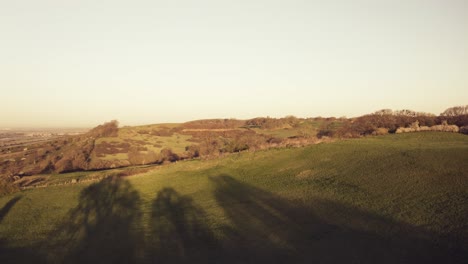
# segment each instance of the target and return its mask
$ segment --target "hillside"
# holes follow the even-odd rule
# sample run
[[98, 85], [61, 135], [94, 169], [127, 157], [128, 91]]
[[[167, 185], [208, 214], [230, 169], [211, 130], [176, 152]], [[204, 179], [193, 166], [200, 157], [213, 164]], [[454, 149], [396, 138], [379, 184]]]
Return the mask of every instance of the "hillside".
[[[164, 166], [143, 168], [149, 171], [130, 177], [110, 177], [98, 182], [82, 182], [61, 186], [31, 189], [20, 193], [0, 197], [0, 259], [2, 263], [48, 262], [87, 263], [344, 263], [464, 263], [468, 257], [468, 162], [468, 136], [451, 133], [421, 132], [347, 140], [298, 148], [272, 149], [254, 152], [243, 152], [209, 160], [189, 160]], [[47, 176], [51, 182], [60, 178], [88, 178], [97, 173], [114, 175], [121, 170], [77, 173]]]
[[118, 121], [112, 121], [99, 126], [82, 135], [57, 137], [51, 140], [27, 145], [23, 144], [0, 147], [0, 178], [16, 181], [25, 176], [53, 173], [59, 173], [108, 169], [138, 165], [159, 164], [200, 157], [215, 157], [228, 153], [274, 147], [312, 144], [318, 141], [316, 136], [320, 128], [325, 125], [339, 124], [344, 121], [323, 119], [317, 120], [299, 119], [290, 117], [281, 119], [265, 118], [258, 118], [250, 120], [220, 119], [201, 120], [178, 124], [159, 124], [131, 127], [118, 128]]
[[[304, 146], [337, 139], [362, 137], [372, 135], [384, 135], [390, 133], [427, 132], [431, 131], [468, 133], [468, 114], [439, 116], [407, 110], [393, 111], [385, 109], [371, 114], [355, 118], [299, 118], [292, 116], [281, 118], [260, 117], [247, 120], [227, 119], [215, 119], [197, 120], [184, 123], [160, 124], [120, 128], [115, 120], [96, 127], [88, 132], [77, 136], [55, 136], [49, 140], [43, 139], [39, 142], [20, 140], [18, 144], [12, 143], [0, 147], [0, 196], [7, 189], [1, 186], [12, 184], [18, 186], [33, 182], [32, 178], [19, 180], [26, 176], [55, 173], [63, 173], [77, 171], [92, 171], [152, 164], [161, 164], [196, 158], [211, 158], [248, 150], [253, 151], [281, 147]], [[35, 178], [35, 184], [40, 184], [40, 178]]]

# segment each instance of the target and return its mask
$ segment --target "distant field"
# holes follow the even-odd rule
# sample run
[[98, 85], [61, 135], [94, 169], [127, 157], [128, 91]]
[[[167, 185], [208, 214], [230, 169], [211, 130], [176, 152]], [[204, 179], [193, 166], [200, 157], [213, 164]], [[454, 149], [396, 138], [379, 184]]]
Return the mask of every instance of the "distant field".
[[[139, 175], [120, 178], [110, 178], [94, 183], [80, 183], [61, 186], [32, 189], [0, 198], [0, 263], [38, 263], [42, 262], [79, 263], [466, 263], [468, 256], [468, 137], [460, 134], [427, 132], [390, 135], [342, 141], [299, 148], [270, 149], [265, 151], [235, 153], [219, 159], [185, 161], [158, 167]], [[57, 176], [53, 175], [46, 180], [55, 181], [62, 177], [73, 179], [89, 177], [93, 172], [74, 173]], [[169, 137], [175, 146], [188, 138], [178, 138]], [[122, 129], [119, 133], [133, 133]], [[126, 137], [119, 134], [119, 140]]]
[[26, 129], [12, 129], [4, 130], [0, 129], [0, 158], [5, 149], [14, 149], [15, 147], [19, 147], [52, 140], [62, 137], [66, 135], [76, 135], [84, 133], [89, 129], [76, 128], [74, 129], [66, 128], [44, 129], [24, 128]]

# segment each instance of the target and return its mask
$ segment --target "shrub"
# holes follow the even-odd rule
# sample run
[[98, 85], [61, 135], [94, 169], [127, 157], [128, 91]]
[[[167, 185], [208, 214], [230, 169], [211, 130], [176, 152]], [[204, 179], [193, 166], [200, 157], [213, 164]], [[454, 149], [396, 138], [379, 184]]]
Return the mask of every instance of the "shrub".
[[0, 178], [0, 196], [17, 192], [20, 190], [18, 186], [14, 184], [12, 180], [5, 178]]
[[88, 135], [90, 135], [94, 137], [116, 137], [118, 134], [118, 121], [116, 120], [112, 120], [112, 121], [105, 123], [94, 128], [90, 131], [89, 130]]
[[378, 128], [371, 134], [376, 135], [383, 135], [388, 134], [389, 129], [385, 128]]
[[291, 127], [295, 127], [299, 125], [300, 121], [297, 117], [293, 116], [289, 116], [282, 118], [278, 118], [262, 117], [251, 119], [246, 121], [246, 126], [249, 127], [257, 127], [267, 129], [273, 129], [286, 127], [291, 126]]
[[268, 139], [267, 142], [267, 143], [272, 144], [281, 144], [283, 141], [283, 139], [275, 137], [272, 137]]
[[241, 127], [245, 125], [245, 121], [241, 120], [231, 119], [207, 119], [205, 120], [197, 120], [184, 123], [181, 127], [181, 129], [231, 129]]
[[317, 137], [319, 138], [328, 137], [332, 137], [334, 135], [334, 131], [333, 131], [330, 129], [321, 129], [323, 130], [319, 130], [318, 134], [317, 132]]
[[170, 148], [166, 148], [162, 149], [160, 153], [161, 153], [161, 157], [163, 162], [166, 161], [173, 162], [179, 160], [179, 156], [173, 152]]
[[459, 132], [463, 134], [468, 134], [468, 126], [462, 126], [464, 127], [460, 127]]
[[68, 158], [63, 158], [57, 162], [54, 166], [57, 173], [61, 173], [74, 171], [74, 167], [73, 166], [72, 160]]
[[186, 146], [185, 149], [187, 158], [195, 158], [200, 156], [200, 147], [197, 145], [189, 145], [191, 146]]
[[200, 139], [199, 150], [200, 157], [201, 156], [213, 156], [219, 155], [222, 144], [220, 141], [219, 137], [213, 133], [204, 133]]
[[468, 115], [468, 105], [464, 105], [466, 106], [459, 106], [451, 107], [447, 109], [443, 112], [442, 111], [441, 116], [446, 116], [444, 117], [453, 116]]
[[164, 129], [154, 130], [151, 131], [151, 135], [165, 137], [171, 137], [174, 133], [174, 131], [169, 129], [170, 128], [162, 128]]
[[464, 126], [468, 126], [468, 115], [459, 115], [457, 116], [441, 116], [437, 118], [437, 122], [438, 124], [442, 124], [444, 121], [451, 125], [456, 125], [460, 127]]

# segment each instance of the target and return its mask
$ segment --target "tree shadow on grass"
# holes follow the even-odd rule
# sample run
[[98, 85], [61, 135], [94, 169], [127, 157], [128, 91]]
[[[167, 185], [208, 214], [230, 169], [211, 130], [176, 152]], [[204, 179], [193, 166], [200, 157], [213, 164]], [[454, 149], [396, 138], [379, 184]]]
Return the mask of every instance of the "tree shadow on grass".
[[4, 218], [15, 204], [23, 197], [21, 196], [15, 196], [15, 197], [8, 201], [0, 210], [0, 224]]
[[52, 247], [54, 251], [49, 256], [49, 261], [67, 263], [136, 263], [141, 255], [141, 249], [143, 245], [142, 234], [138, 230], [141, 217], [139, 206], [140, 197], [128, 181], [115, 177], [105, 179], [84, 189], [80, 194], [78, 206], [70, 211], [65, 220], [53, 234], [51, 238], [55, 243]]
[[426, 231], [407, 224], [400, 223], [348, 206], [332, 201], [316, 199], [307, 204], [297, 201], [291, 201], [238, 181], [226, 174], [210, 178], [216, 187], [215, 197], [232, 224], [225, 229], [226, 239], [222, 242], [226, 263], [463, 263], [467, 256], [466, 251], [447, 246], [448, 242]]
[[[40, 257], [35, 250], [29, 248], [21, 247], [13, 247], [6, 242], [3, 237], [0, 237], [0, 263], [23, 263], [27, 262], [31, 260], [35, 260], [35, 263], [44, 263], [45, 260]], [[17, 203], [23, 196], [16, 196], [8, 201], [0, 210], [0, 224], [10, 211]]]
[[[454, 240], [440, 237], [421, 228], [398, 222], [338, 202], [308, 197], [309, 202], [293, 201], [237, 180], [227, 174], [210, 178], [215, 188], [214, 194], [219, 206], [223, 209], [229, 224], [217, 229], [215, 235], [212, 228], [208, 225], [206, 213], [189, 197], [180, 194], [170, 187], [162, 189], [152, 203], [148, 233], [144, 235], [141, 231], [144, 227], [139, 206], [141, 202], [140, 197], [128, 181], [117, 178], [109, 178], [85, 188], [80, 194], [78, 205], [68, 213], [65, 220], [49, 238], [51, 242], [41, 250], [49, 252], [48, 262], [57, 263], [264, 263], [464, 263], [468, 257], [466, 247], [450, 244]], [[13, 263], [42, 262], [37, 250], [21, 248], [1, 247], [6, 244], [0, 240], [0, 263]], [[3, 219], [18, 201], [13, 199], [0, 210]]]
[[171, 188], [164, 188], [158, 194], [152, 205], [151, 224], [150, 228], [151, 232], [149, 254], [151, 263], [215, 263], [216, 256], [218, 248], [218, 244], [211, 230], [206, 226], [205, 219], [206, 219], [205, 212], [194, 204], [191, 198], [181, 195]]

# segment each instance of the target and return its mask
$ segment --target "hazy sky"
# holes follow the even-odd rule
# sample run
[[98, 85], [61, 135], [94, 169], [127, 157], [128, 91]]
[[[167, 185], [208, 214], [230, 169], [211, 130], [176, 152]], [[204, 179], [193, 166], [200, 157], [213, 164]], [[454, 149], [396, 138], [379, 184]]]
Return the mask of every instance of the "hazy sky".
[[400, 109], [405, 108], [437, 114], [451, 106], [468, 104], [468, 1], [464, 0], [360, 0], [325, 1], [221, 0], [166, 1], [110, 0], [0, 0], [0, 127], [31, 126], [92, 126], [113, 119], [127, 125], [182, 121], [205, 118], [248, 118], [267, 115], [277, 117], [293, 114], [301, 117], [320, 116], [356, 116], [384, 108]]

